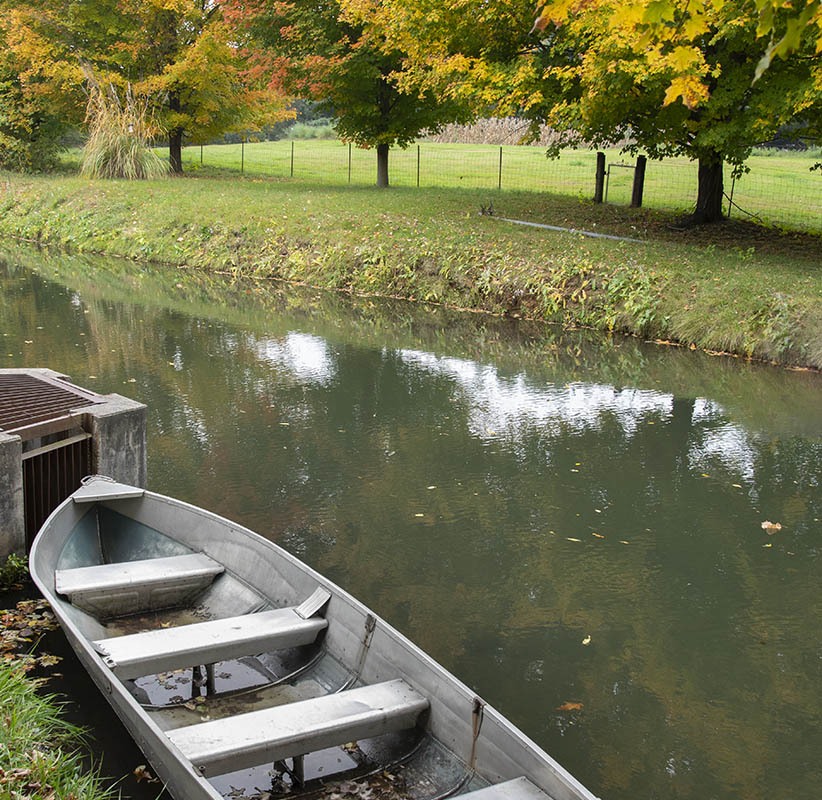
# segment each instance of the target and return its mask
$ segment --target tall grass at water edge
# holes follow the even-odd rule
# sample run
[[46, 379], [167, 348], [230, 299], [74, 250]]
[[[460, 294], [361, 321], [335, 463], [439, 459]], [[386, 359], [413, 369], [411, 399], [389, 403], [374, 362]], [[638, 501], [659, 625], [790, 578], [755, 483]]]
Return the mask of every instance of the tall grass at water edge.
[[79, 748], [82, 743], [82, 731], [62, 718], [59, 703], [54, 696], [41, 694], [38, 690], [38, 682], [27, 678], [19, 665], [7, 660], [0, 660], [0, 713], [2, 720], [0, 727], [0, 797], [21, 800], [40, 798], [58, 798], [80, 800], [109, 800], [114, 797], [112, 790], [105, 787], [97, 771], [87, 769]]

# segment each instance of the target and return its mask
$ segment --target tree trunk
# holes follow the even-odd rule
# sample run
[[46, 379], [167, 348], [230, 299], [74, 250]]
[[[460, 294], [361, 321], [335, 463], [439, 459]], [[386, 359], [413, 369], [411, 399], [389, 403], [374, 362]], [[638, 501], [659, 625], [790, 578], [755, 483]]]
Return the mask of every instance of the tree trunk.
[[169, 133], [169, 161], [172, 174], [178, 175], [183, 173], [182, 156], [182, 141], [183, 131], [180, 129], [175, 129]]
[[377, 147], [377, 187], [383, 188], [387, 188], [389, 184], [388, 159], [389, 155], [389, 144], [379, 144]]
[[713, 223], [723, 219], [722, 207], [723, 201], [723, 160], [720, 154], [714, 153], [700, 155], [698, 161], [698, 195], [693, 220], [696, 224]]

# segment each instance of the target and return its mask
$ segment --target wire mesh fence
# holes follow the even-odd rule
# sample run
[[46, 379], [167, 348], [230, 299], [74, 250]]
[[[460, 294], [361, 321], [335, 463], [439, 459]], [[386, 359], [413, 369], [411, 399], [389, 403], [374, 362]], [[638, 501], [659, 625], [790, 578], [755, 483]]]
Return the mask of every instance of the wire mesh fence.
[[[393, 186], [421, 187], [463, 187], [473, 189], [546, 192], [589, 198], [595, 196], [596, 152], [589, 150], [566, 150], [556, 159], [547, 159], [544, 148], [534, 146], [457, 144], [422, 142], [404, 149], [392, 148], [389, 158], [390, 179]], [[201, 165], [250, 175], [275, 177], [332, 185], [373, 185], [376, 177], [376, 153], [334, 140], [304, 140], [244, 143], [187, 147], [183, 153], [186, 169], [196, 169]], [[822, 233], [822, 173], [809, 171], [818, 157], [801, 153], [777, 154], [755, 154], [748, 160], [749, 172], [734, 180], [728, 167], [725, 178], [725, 211], [733, 218], [753, 219], [766, 225]], [[694, 209], [697, 192], [697, 164], [684, 158], [671, 158], [647, 163], [643, 199], [643, 206], [684, 213]], [[613, 151], [606, 153], [605, 202], [621, 205], [631, 204], [635, 160]]]

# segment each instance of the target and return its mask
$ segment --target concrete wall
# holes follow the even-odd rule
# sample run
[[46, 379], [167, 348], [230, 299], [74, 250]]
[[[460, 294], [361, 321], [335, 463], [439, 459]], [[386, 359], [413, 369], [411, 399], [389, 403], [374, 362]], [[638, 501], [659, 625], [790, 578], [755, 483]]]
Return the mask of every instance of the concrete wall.
[[120, 482], [145, 488], [147, 475], [146, 436], [147, 406], [112, 393], [104, 397], [107, 402], [77, 410], [77, 414], [83, 414], [87, 422], [85, 429], [92, 434], [92, 453], [94, 468], [97, 474], [106, 475]]
[[4, 560], [12, 553], [21, 555], [25, 553], [26, 546], [23, 497], [22, 444], [20, 437], [0, 432], [0, 560]]

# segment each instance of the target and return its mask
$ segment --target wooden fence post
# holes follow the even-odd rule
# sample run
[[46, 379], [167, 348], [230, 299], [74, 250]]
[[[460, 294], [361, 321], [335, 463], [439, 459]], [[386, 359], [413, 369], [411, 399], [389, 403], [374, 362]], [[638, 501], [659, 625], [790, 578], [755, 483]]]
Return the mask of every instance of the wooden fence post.
[[606, 157], [604, 152], [597, 152], [597, 161], [595, 181], [595, 186], [594, 203], [603, 203], [606, 168]]
[[642, 207], [643, 194], [647, 161], [646, 156], [640, 155], [637, 159], [634, 174], [632, 192], [631, 207]]

